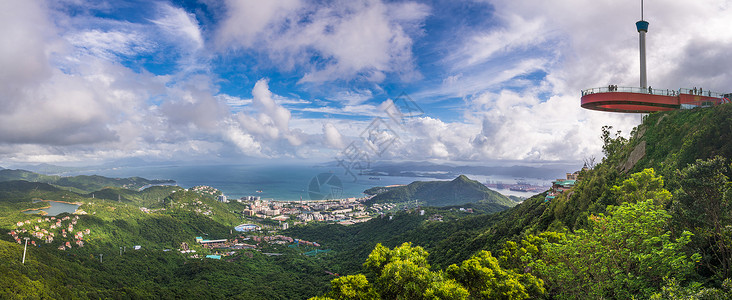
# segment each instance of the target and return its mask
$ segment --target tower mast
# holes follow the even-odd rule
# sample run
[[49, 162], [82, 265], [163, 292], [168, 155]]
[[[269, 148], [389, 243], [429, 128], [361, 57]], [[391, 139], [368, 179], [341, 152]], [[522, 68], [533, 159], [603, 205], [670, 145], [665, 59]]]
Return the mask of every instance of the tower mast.
[[648, 30], [649, 23], [644, 20], [643, 11], [643, 0], [641, 0], [641, 21], [636, 22], [636, 26], [639, 33], [640, 60], [640, 86], [643, 88], [647, 88], [646, 65], [645, 37]]

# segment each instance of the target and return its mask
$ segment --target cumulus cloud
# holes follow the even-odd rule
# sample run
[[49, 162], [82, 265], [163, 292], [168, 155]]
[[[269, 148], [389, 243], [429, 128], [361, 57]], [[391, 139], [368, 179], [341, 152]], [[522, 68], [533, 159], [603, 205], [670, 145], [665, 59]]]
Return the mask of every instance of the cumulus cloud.
[[284, 0], [262, 1], [230, 0], [226, 2], [227, 9], [226, 18], [222, 21], [217, 34], [217, 41], [221, 47], [251, 47], [256, 45], [260, 37], [268, 34], [270, 28], [280, 26], [289, 19], [291, 14], [295, 12], [304, 5], [303, 1], [297, 0]]
[[31, 86], [36, 86], [52, 75], [52, 70], [49, 66], [48, 59], [48, 52], [54, 48], [46, 41], [56, 34], [50, 25], [44, 8], [35, 2], [21, 1], [3, 1], [0, 5], [0, 46], [0, 84], [0, 92], [3, 110], [6, 113], [20, 103], [20, 96], [23, 91], [22, 87]]
[[133, 156], [171, 157], [176, 154], [195, 155], [210, 153], [223, 146], [222, 138], [226, 132], [219, 125], [228, 118], [228, 108], [212, 96], [217, 91], [207, 76], [188, 75], [176, 78], [135, 71], [120, 64], [127, 58], [155, 50], [160, 43], [153, 38], [160, 32], [171, 35], [170, 40], [181, 38], [179, 32], [184, 32], [194, 42], [177, 44], [181, 52], [192, 53], [200, 46], [200, 40], [196, 41], [195, 31], [183, 24], [186, 30], [174, 30], [172, 20], [181, 21], [181, 15], [191, 21], [191, 16], [172, 9], [160, 19], [152, 22], [153, 26], [168, 28], [162, 31], [154, 28], [127, 24], [111, 30], [107, 25], [93, 27], [107, 21], [90, 22], [89, 28], [65, 27], [79, 24], [79, 20], [44, 6], [42, 2], [4, 1], [0, 4], [0, 37], [2, 44], [0, 50], [0, 103], [0, 144], [4, 150], [3, 160], [52, 162], [109, 159]]
[[180, 130], [185, 134], [189, 134], [197, 130], [201, 130], [211, 132], [218, 130], [221, 120], [228, 118], [229, 114], [228, 109], [211, 94], [215, 93], [210, 89], [211, 85], [206, 83], [207, 77], [199, 75], [186, 82], [180, 84], [167, 90], [165, 101], [159, 106], [159, 110], [164, 116], [171, 132]]
[[256, 114], [250, 114], [241, 112], [237, 115], [240, 123], [248, 132], [270, 139], [277, 139], [281, 137], [287, 137], [290, 133], [289, 123], [291, 116], [290, 111], [275, 102], [273, 98], [266, 79], [261, 79], [256, 83], [252, 93], [253, 94], [252, 105], [257, 112]]
[[[443, 62], [448, 73], [444, 75], [441, 85], [415, 92], [414, 98], [460, 97], [468, 105], [463, 109], [464, 123], [477, 133], [468, 138], [462, 137], [463, 147], [448, 148], [451, 157], [544, 160], [578, 159], [585, 155], [600, 156], [599, 129], [604, 125], [611, 125], [627, 134], [640, 120], [640, 116], [587, 111], [579, 107], [579, 90], [586, 88], [616, 84], [623, 86], [638, 86], [638, 39], [634, 24], [640, 17], [639, 5], [619, 5], [614, 1], [570, 1], [532, 3], [506, 0], [490, 1], [496, 25], [460, 33]], [[647, 5], [645, 19], [652, 23], [647, 39], [649, 82], [653, 87], [675, 89], [704, 84], [707, 89], [724, 91], [732, 75], [722, 67], [729, 57], [722, 54], [730, 52], [732, 33], [724, 28], [729, 27], [730, 21], [720, 16], [730, 9], [727, 0], [710, 0], [691, 3], [680, 1], [665, 2], [662, 6]], [[423, 145], [433, 145], [441, 140], [433, 134], [423, 134]], [[435, 132], [440, 132], [441, 126], [431, 126]]]
[[325, 145], [329, 147], [334, 148], [339, 150], [345, 148], [345, 143], [343, 138], [341, 134], [335, 126], [331, 123], [325, 123], [323, 126], [323, 132], [325, 139]]
[[491, 158], [519, 160], [578, 160], [586, 156], [599, 156], [599, 129], [604, 125], [613, 124], [617, 127], [626, 130], [637, 124], [639, 117], [634, 115], [614, 115], [584, 110], [580, 108], [575, 97], [570, 96], [554, 97], [542, 102], [529, 93], [519, 94], [507, 91], [497, 94], [483, 94], [472, 100], [471, 106], [485, 108], [470, 114], [469, 118], [481, 121], [481, 131], [470, 140], [479, 156]]
[[[457, 160], [479, 162], [489, 160], [579, 160], [588, 155], [600, 156], [599, 129], [606, 124], [627, 132], [640, 121], [638, 116], [589, 111], [579, 108], [580, 89], [615, 84], [632, 87], [638, 84], [638, 42], [634, 24], [639, 17], [638, 5], [620, 5], [612, 0], [532, 2], [491, 0], [483, 21], [450, 32], [451, 37], [433, 44], [429, 24], [441, 8], [412, 1], [391, 2], [375, 0], [343, 1], [280, 0], [264, 1], [226, 0], [204, 15], [165, 3], [146, 4], [146, 11], [131, 18], [105, 18], [84, 9], [70, 15], [63, 4], [13, 0], [0, 2], [0, 147], [0, 158], [17, 161], [26, 160], [45, 162], [147, 156], [169, 159], [181, 156], [314, 157], [327, 159], [353, 141], [360, 141], [374, 117], [387, 122], [394, 130], [368, 132], [363, 147], [379, 147], [372, 142], [395, 140], [378, 158]], [[673, 1], [660, 5], [647, 2], [649, 83], [656, 88], [702, 87], [728, 93], [732, 72], [728, 68], [732, 43], [728, 0]], [[424, 115], [394, 121], [387, 95], [404, 84], [424, 110]], [[101, 8], [105, 13], [114, 11], [114, 3]], [[211, 26], [202, 29], [199, 17]]]
[[418, 77], [411, 50], [413, 42], [406, 30], [423, 21], [430, 11], [427, 6], [415, 3], [389, 4], [378, 1], [354, 1], [324, 4], [305, 1], [280, 1], [256, 2], [227, 0], [228, 13], [217, 33], [217, 42], [223, 49], [256, 48], [267, 53], [271, 60], [285, 68], [303, 66], [308, 69], [301, 79], [300, 83], [356, 79], [373, 82], [382, 82], [388, 73], [393, 73], [407, 79]]
[[535, 161], [578, 161], [591, 156], [601, 158], [599, 132], [601, 126], [611, 124], [625, 133], [640, 121], [638, 115], [615, 115], [608, 113], [600, 113], [584, 110], [577, 105], [575, 97], [552, 97], [546, 101], [541, 101], [529, 92], [521, 94], [509, 91], [503, 91], [499, 94], [485, 93], [469, 99], [463, 122], [448, 122], [429, 116], [424, 116], [407, 119], [404, 127], [392, 126], [393, 131], [399, 137], [398, 142], [389, 146], [379, 159], [425, 159], [447, 161]]
[[[248, 136], [246, 145], [256, 143], [256, 149], [261, 151], [260, 155], [271, 157], [277, 157], [281, 156], [294, 157], [307, 152], [304, 148], [315, 147], [322, 147], [322, 139], [317, 137], [312, 133], [306, 133], [303, 129], [290, 126], [292, 115], [290, 111], [279, 103], [276, 99], [288, 99], [270, 92], [267, 79], [260, 79], [255, 85], [252, 92], [251, 106], [235, 114], [233, 118], [238, 128]], [[313, 126], [312, 121], [305, 125]], [[243, 149], [243, 153], [250, 153]]]
[[259, 157], [267, 157], [262, 152], [262, 147], [260, 143], [255, 140], [253, 136], [249, 134], [244, 132], [238, 124], [233, 124], [229, 123], [225, 132], [225, 137], [230, 141], [243, 153], [250, 156]]
[[111, 116], [107, 104], [114, 105], [116, 95], [105, 95], [103, 89], [93, 84], [99, 82], [94, 78], [87, 79], [67, 74], [52, 67], [52, 57], [65, 50], [64, 43], [48, 20], [48, 13], [43, 6], [36, 2], [14, 1], [5, 1], [2, 5], [3, 16], [0, 21], [0, 38], [2, 42], [0, 57], [2, 68], [0, 72], [0, 106], [4, 107], [0, 114], [0, 141], [12, 144], [35, 143], [61, 145], [92, 143], [98, 141], [110, 141], [118, 139], [114, 131], [108, 128], [107, 121]]

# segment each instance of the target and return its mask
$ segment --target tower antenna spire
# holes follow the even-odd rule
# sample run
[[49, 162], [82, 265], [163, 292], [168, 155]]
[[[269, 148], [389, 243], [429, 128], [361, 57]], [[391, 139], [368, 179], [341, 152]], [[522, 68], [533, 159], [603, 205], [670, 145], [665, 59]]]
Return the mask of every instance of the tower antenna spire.
[[639, 34], [640, 61], [640, 86], [643, 88], [647, 88], [646, 67], [645, 37], [648, 30], [649, 23], [644, 20], [643, 11], [643, 0], [641, 0], [641, 20], [635, 23]]

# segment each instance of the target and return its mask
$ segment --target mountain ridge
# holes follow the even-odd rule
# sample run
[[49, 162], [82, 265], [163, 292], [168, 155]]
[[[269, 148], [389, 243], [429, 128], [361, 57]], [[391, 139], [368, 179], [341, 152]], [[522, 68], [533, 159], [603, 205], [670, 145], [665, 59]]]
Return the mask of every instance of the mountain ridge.
[[375, 196], [368, 200], [367, 204], [391, 202], [409, 202], [413, 201], [424, 202], [424, 205], [431, 206], [450, 206], [471, 203], [488, 203], [499, 204], [508, 207], [513, 207], [516, 203], [505, 196], [488, 188], [479, 182], [471, 179], [464, 175], [460, 175], [451, 181], [415, 181], [405, 186], [387, 187], [376, 187], [363, 192]]
[[47, 175], [20, 169], [10, 170], [12, 169], [0, 169], [0, 182], [19, 180], [23, 180], [33, 182], [41, 182], [68, 189], [81, 193], [88, 193], [102, 189], [106, 187], [116, 187], [134, 189], [138, 189], [148, 185], [165, 184], [171, 184], [176, 182], [172, 180], [165, 180], [155, 179], [151, 180], [139, 177], [119, 178], [111, 178], [98, 175], [85, 175], [69, 176]]

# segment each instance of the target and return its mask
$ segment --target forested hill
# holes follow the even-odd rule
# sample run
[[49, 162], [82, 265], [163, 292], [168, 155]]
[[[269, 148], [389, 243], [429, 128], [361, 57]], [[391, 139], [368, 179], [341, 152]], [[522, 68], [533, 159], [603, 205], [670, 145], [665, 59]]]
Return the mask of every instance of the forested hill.
[[[629, 138], [621, 137], [609, 127], [604, 128], [603, 138], [604, 142], [603, 150], [605, 155], [602, 162], [592, 170], [584, 173], [577, 186], [568, 195], [563, 195], [548, 205], [548, 211], [541, 216], [538, 229], [547, 229], [552, 225], [567, 226], [572, 229], [581, 227], [587, 223], [587, 216], [604, 212], [607, 205], [617, 205], [621, 203], [620, 197], [621, 191], [612, 190], [613, 186], [619, 186], [633, 174], [651, 168], [658, 176], [662, 177], [665, 189], [675, 193], [683, 187], [684, 169], [696, 164], [698, 160], [708, 160], [719, 157], [727, 167], [732, 157], [732, 105], [722, 105], [717, 107], [688, 110], [680, 110], [651, 114], [644, 118], [643, 123], [634, 129]], [[732, 174], [727, 170], [723, 173], [728, 177]], [[671, 201], [666, 208], [671, 208]]]
[[[203, 259], [167, 249], [183, 248], [182, 242], [195, 247], [200, 255], [219, 252], [196, 244], [195, 238], [214, 239], [239, 238], [232, 228], [249, 220], [242, 219], [243, 204], [216, 202], [215, 192], [156, 186], [142, 191], [111, 188], [80, 193], [59, 188], [58, 182], [0, 181], [0, 290], [0, 298], [62, 299], [109, 298], [302, 299], [318, 295], [334, 299], [651, 299], [730, 299], [732, 286], [732, 188], [730, 161], [732, 155], [732, 105], [726, 104], [717, 107], [650, 114], [626, 139], [607, 127], [602, 129], [604, 159], [581, 173], [576, 185], [550, 199], [540, 194], [502, 212], [488, 215], [452, 207], [439, 207], [430, 199], [465, 199], [483, 186], [464, 177], [441, 183], [448, 187], [436, 188], [429, 183], [417, 182], [403, 188], [392, 201], [420, 199], [432, 207], [387, 212], [368, 221], [347, 226], [321, 223], [294, 225], [283, 231], [277, 222], [268, 220], [272, 233], [249, 233], [237, 242], [252, 243], [249, 236], [282, 235], [307, 241], [318, 241], [323, 252], [308, 257], [313, 247], [265, 243], [255, 250], [241, 249], [232, 260]], [[52, 199], [79, 203], [82, 213], [45, 217], [20, 212], [48, 205], [35, 199]], [[24, 264], [22, 237], [56, 232], [51, 243], [29, 244]], [[83, 231], [83, 247], [75, 243]], [[133, 245], [142, 245], [142, 250], [130, 250]], [[60, 249], [68, 241], [73, 248]]]
[[[580, 173], [580, 179], [574, 187], [548, 199], [546, 193], [537, 195], [502, 213], [447, 221], [439, 225], [432, 222], [416, 223], [397, 239], [384, 239], [370, 254], [361, 257], [367, 276], [354, 275], [332, 281], [334, 289], [324, 296], [336, 299], [347, 293], [387, 295], [397, 289], [421, 299], [433, 295], [482, 295], [489, 298], [517, 299], [538, 298], [561, 299], [627, 299], [632, 297], [644, 299], [730, 299], [732, 295], [732, 234], [727, 228], [732, 228], [732, 116], [732, 104], [651, 114], [627, 138], [610, 127], [602, 127], [603, 161]], [[406, 265], [430, 280], [392, 278]], [[379, 235], [353, 229], [365, 236]], [[400, 223], [396, 215], [392, 223]], [[416, 218], [405, 215], [400, 218]]]
[[469, 203], [490, 203], [502, 205], [508, 207], [513, 207], [516, 203], [505, 196], [488, 188], [484, 185], [477, 181], [470, 179], [463, 174], [451, 181], [416, 181], [406, 186], [388, 187], [376, 187], [365, 191], [366, 194], [376, 195], [368, 201], [371, 203], [398, 202], [415, 201], [421, 202], [428, 206], [444, 206], [459, 205]]
[[111, 178], [95, 175], [83, 175], [66, 177], [40, 174], [29, 171], [23, 170], [0, 169], [0, 182], [18, 180], [22, 180], [34, 182], [41, 182], [68, 189], [77, 192], [87, 193], [107, 187], [114, 187], [132, 189], [138, 189], [148, 185], [169, 184], [175, 184], [174, 180], [150, 180], [138, 177], [124, 178]]

